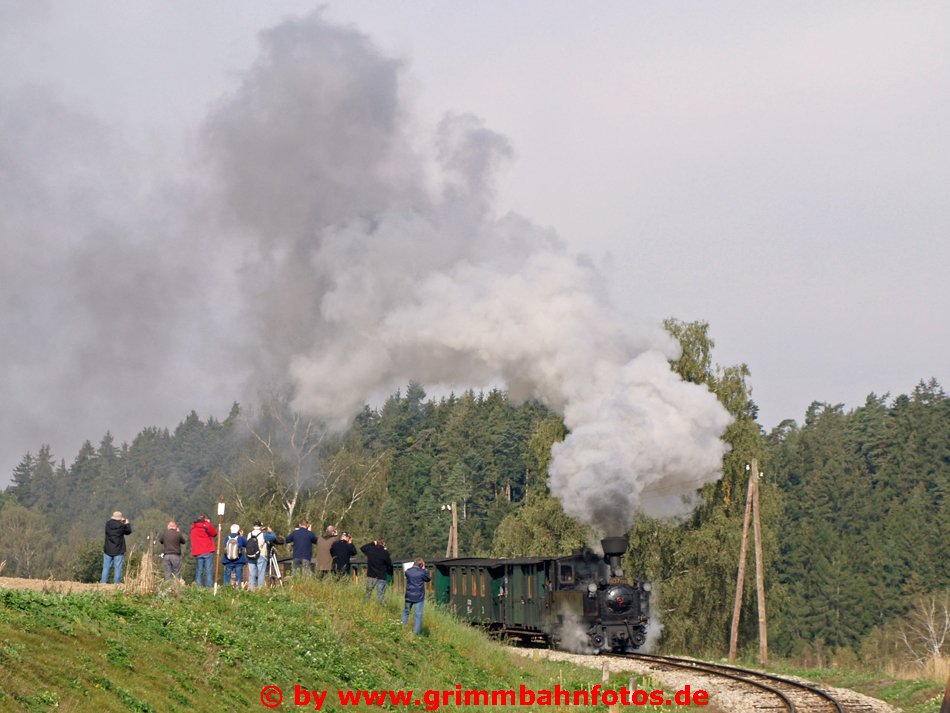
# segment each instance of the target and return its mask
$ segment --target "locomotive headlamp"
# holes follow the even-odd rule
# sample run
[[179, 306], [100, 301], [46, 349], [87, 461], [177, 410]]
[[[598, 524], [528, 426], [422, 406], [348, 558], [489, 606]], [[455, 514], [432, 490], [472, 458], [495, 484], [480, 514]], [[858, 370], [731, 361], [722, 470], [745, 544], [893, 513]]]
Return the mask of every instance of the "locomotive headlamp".
[[651, 583], [647, 582], [643, 582], [641, 586], [643, 590], [643, 591], [650, 592], [652, 589]]
[[588, 589], [589, 593], [593, 594], [596, 593], [598, 588], [596, 582], [592, 582], [588, 584]]

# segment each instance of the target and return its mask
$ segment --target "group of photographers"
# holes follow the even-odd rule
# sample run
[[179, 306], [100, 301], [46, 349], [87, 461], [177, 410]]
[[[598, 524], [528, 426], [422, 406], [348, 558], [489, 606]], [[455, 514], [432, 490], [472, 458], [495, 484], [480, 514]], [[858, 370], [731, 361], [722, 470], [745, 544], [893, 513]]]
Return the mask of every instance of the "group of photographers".
[[[328, 526], [320, 537], [314, 535], [310, 521], [301, 520], [295, 530], [282, 539], [258, 519], [246, 537], [238, 524], [231, 525], [230, 532], [223, 543], [224, 584], [242, 588], [244, 567], [248, 567], [248, 590], [264, 588], [268, 565], [274, 544], [292, 544], [292, 565], [294, 575], [313, 573], [313, 546], [317, 545], [316, 572], [321, 576], [335, 575], [345, 578], [351, 571], [351, 558], [358, 553], [348, 532], [339, 533], [334, 526]], [[206, 515], [200, 515], [190, 527], [191, 552], [196, 564], [195, 583], [198, 588], [212, 588], [214, 584], [214, 566], [215, 538], [219, 533]], [[121, 582], [125, 550], [125, 536], [132, 532], [129, 520], [116, 510], [105, 526], [104, 558], [101, 583], [107, 583], [109, 571], [113, 570], [115, 584]], [[378, 603], [382, 605], [387, 584], [393, 574], [393, 564], [384, 540], [378, 538], [360, 548], [367, 560], [365, 600], [376, 590]], [[425, 582], [431, 581], [423, 559], [417, 558], [406, 571], [406, 599], [402, 622], [406, 626], [410, 610], [414, 610], [414, 631], [417, 635], [421, 629]], [[180, 579], [182, 549], [187, 540], [175, 521], [169, 521], [166, 529], [158, 538], [162, 546], [163, 569], [165, 581]]]
[[[313, 546], [317, 544], [316, 572], [322, 576], [331, 574], [346, 575], [351, 571], [350, 559], [358, 553], [348, 532], [339, 533], [335, 527], [329, 526], [319, 538], [313, 534], [309, 521], [301, 520], [296, 529], [285, 537], [281, 537], [258, 519], [246, 536], [238, 524], [231, 525], [229, 533], [223, 542], [221, 563], [224, 567], [224, 583], [237, 587], [243, 586], [244, 568], [248, 568], [247, 589], [253, 590], [264, 586], [273, 545], [286, 543], [292, 545], [292, 565], [294, 574], [311, 574], [314, 570]], [[212, 588], [214, 583], [214, 566], [215, 540], [219, 532], [206, 515], [200, 515], [192, 525], [190, 531], [191, 553], [195, 561], [195, 584], [200, 588]], [[125, 550], [124, 535], [131, 534], [131, 525], [119, 513], [115, 513], [107, 524], [102, 583], [107, 579], [107, 566], [115, 564], [115, 582], [121, 582], [121, 558]], [[175, 580], [180, 579], [182, 560], [182, 548], [188, 541], [175, 521], [169, 521], [166, 529], [159, 537], [162, 550], [164, 579]]]

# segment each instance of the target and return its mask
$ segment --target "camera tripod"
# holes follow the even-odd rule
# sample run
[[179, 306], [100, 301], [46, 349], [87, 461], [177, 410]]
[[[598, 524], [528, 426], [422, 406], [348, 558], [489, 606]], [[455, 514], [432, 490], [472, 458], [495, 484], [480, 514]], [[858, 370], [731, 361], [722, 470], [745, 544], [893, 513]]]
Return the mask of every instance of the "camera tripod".
[[283, 580], [276, 551], [272, 547], [268, 556], [267, 572], [267, 576], [269, 576], [272, 584], [276, 580], [279, 586], [283, 586]]

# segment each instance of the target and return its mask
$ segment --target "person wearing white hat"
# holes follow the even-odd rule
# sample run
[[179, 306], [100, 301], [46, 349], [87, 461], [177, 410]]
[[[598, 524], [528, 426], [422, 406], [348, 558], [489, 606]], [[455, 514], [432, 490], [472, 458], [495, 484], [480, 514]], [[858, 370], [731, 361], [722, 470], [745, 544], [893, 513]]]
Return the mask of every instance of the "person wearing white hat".
[[224, 552], [221, 562], [224, 566], [224, 578], [223, 585], [228, 585], [231, 580], [231, 574], [235, 575], [233, 587], [242, 588], [244, 566], [248, 563], [245, 556], [246, 540], [240, 533], [241, 527], [237, 524], [233, 524], [230, 529], [230, 533], [224, 542]]

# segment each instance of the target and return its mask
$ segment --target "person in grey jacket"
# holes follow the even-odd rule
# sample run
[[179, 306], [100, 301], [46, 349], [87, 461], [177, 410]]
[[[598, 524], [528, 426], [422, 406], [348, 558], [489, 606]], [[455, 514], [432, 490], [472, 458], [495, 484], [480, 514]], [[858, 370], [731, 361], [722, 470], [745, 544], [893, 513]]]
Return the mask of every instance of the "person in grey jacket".
[[165, 581], [173, 580], [177, 582], [180, 578], [182, 546], [186, 543], [186, 539], [180, 530], [175, 521], [169, 521], [165, 532], [159, 534], [159, 543], [163, 545], [163, 552], [162, 556], [164, 577]]

